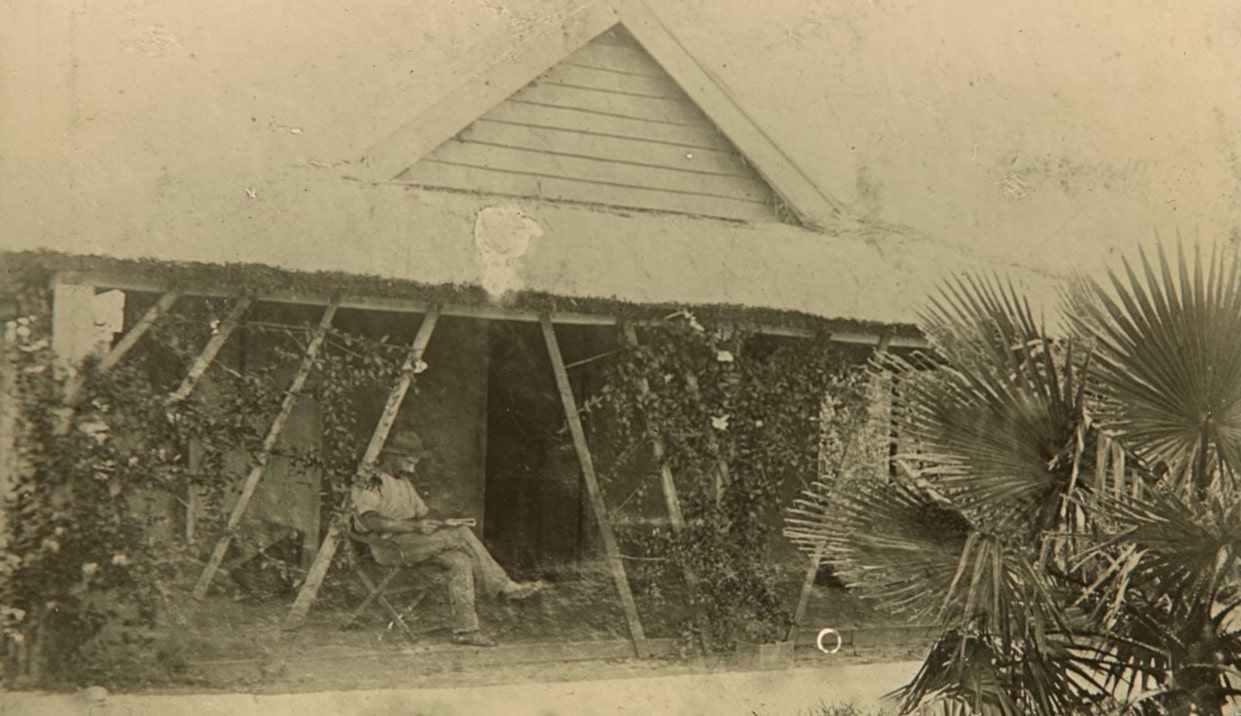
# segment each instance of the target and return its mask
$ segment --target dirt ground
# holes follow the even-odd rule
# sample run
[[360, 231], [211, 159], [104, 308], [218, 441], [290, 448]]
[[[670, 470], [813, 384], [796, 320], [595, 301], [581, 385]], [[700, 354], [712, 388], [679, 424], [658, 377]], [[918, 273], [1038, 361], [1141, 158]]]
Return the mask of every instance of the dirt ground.
[[[668, 603], [654, 604], [639, 592], [638, 606], [653, 657], [637, 660], [610, 578], [600, 573], [582, 572], [551, 582], [545, 592], [523, 603], [479, 602], [480, 618], [502, 646], [489, 649], [455, 646], [449, 642], [447, 598], [441, 575], [417, 570], [408, 576], [426, 598], [404, 616], [419, 638], [411, 644], [377, 605], [371, 607], [353, 629], [341, 629], [346, 616], [364, 593], [344, 579], [325, 589], [305, 624], [295, 632], [282, 629], [292, 595], [259, 594], [252, 579], [249, 588], [226, 584], [202, 602], [178, 601], [164, 630], [171, 650], [185, 659], [177, 684], [148, 686], [147, 693], [251, 692], [268, 694], [328, 690], [380, 689], [393, 687], [444, 688], [513, 683], [666, 676], [752, 668], [756, 664], [732, 655], [701, 657], [676, 632], [684, 611]], [[782, 666], [856, 665], [919, 659], [929, 643], [929, 632], [882, 615], [843, 590], [816, 585], [796, 644], [795, 661]], [[818, 629], [829, 626], [841, 631], [843, 646], [838, 654], [824, 655], [813, 646]], [[405, 609], [409, 596], [397, 600], [398, 609]]]

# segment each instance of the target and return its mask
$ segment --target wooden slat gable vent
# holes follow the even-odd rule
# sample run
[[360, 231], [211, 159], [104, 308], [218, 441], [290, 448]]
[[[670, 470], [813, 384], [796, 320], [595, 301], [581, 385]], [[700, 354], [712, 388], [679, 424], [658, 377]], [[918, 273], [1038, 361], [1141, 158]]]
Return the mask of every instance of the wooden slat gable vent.
[[398, 175], [397, 181], [421, 186], [749, 221], [768, 221], [788, 219], [777, 196], [734, 147], [650, 55], [619, 25], [582, 47]]

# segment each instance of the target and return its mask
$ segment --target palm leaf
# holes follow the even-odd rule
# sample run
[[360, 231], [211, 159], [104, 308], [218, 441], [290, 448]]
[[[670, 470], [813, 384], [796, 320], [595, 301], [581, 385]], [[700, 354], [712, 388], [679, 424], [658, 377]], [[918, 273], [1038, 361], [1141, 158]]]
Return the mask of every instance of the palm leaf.
[[786, 520], [785, 534], [810, 552], [818, 551], [840, 578], [893, 611], [909, 613], [913, 618], [928, 618], [937, 612], [956, 572], [961, 553], [972, 527], [959, 512], [935, 500], [926, 492], [900, 481], [889, 483], [854, 483], [848, 493], [836, 490], [810, 489], [795, 505]]
[[1106, 427], [1117, 434], [1147, 463], [1165, 465], [1173, 476], [1192, 474], [1199, 489], [1211, 482], [1214, 465], [1234, 472], [1241, 463], [1241, 350], [1241, 285], [1237, 262], [1213, 250], [1206, 264], [1197, 252], [1191, 265], [1181, 250], [1174, 265], [1161, 247], [1154, 265], [1145, 252], [1140, 252], [1140, 271], [1126, 261], [1123, 275], [1109, 273], [1110, 290], [1088, 280], [1088, 298], [1079, 298], [1069, 312], [1078, 329], [1094, 338], [1098, 348], [1093, 371], [1112, 410], [1104, 416]]
[[1044, 335], [1026, 303], [1018, 298], [1014, 286], [970, 278], [946, 286], [923, 320], [942, 361], [928, 370], [916, 370], [928, 362], [888, 354], [878, 359], [875, 365], [901, 374], [900, 401], [894, 412], [899, 432], [917, 442], [927, 453], [915, 457], [949, 489], [963, 508], [996, 517], [1018, 515], [1028, 524], [1046, 527], [1058, 518], [1058, 511], [1082, 460], [1081, 428], [1085, 423], [1084, 388], [1081, 368], [1070, 344], [1055, 344]]
[[959, 705], [965, 713], [1008, 715], [1027, 714], [1064, 715], [1085, 713], [1090, 705], [1099, 701], [1104, 689], [1093, 673], [1081, 660], [1079, 654], [1082, 650], [1070, 641], [1051, 641], [1041, 649], [1027, 643], [1006, 647], [988, 635], [953, 629], [944, 632], [928, 652], [914, 678], [895, 693], [901, 713], [909, 713], [936, 701]]
[[949, 626], [968, 626], [996, 635], [1007, 643], [1027, 639], [1042, 640], [1047, 632], [1064, 628], [1052, 588], [1034, 566], [1036, 551], [1029, 543], [1010, 544], [977, 530], [962, 513], [928, 490], [900, 479], [888, 482], [853, 485], [849, 491], [808, 492], [789, 513], [785, 534], [807, 550], [818, 554], [846, 584], [893, 612], [904, 612], [914, 619], [932, 619]]
[[1120, 496], [1107, 498], [1102, 504], [1125, 531], [1112, 542], [1130, 544], [1136, 548], [1137, 559], [1127, 567], [1126, 584], [1142, 588], [1150, 601], [1166, 600], [1184, 609], [1209, 609], [1217, 600], [1220, 590], [1236, 582], [1236, 565], [1241, 553], [1241, 504], [1214, 494], [1202, 497], [1169, 491], [1156, 491], [1143, 498]]
[[1107, 662], [1102, 672], [1106, 687], [1126, 690], [1125, 697], [1154, 708], [1187, 696], [1175, 687], [1178, 677], [1193, 671], [1201, 682], [1203, 670], [1216, 675], [1207, 682], [1224, 680], [1227, 665], [1241, 661], [1241, 642], [1227, 627], [1229, 613], [1241, 602], [1232, 596], [1237, 592], [1237, 558], [1241, 553], [1241, 505], [1216, 491], [1203, 496], [1181, 490], [1164, 489], [1139, 497], [1121, 495], [1105, 497], [1098, 503], [1108, 521], [1123, 530], [1098, 548], [1095, 556], [1107, 555], [1085, 599], [1094, 607], [1094, 622], [1099, 626], [1098, 655]]

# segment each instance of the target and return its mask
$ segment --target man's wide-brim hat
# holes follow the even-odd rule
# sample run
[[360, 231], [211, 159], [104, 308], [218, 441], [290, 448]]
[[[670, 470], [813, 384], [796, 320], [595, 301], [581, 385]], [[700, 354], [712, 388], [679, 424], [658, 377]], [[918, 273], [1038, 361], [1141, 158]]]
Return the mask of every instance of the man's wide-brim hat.
[[395, 456], [413, 457], [419, 459], [426, 457], [432, 450], [431, 446], [427, 445], [417, 433], [411, 430], [394, 430], [389, 436], [382, 451], [384, 455]]

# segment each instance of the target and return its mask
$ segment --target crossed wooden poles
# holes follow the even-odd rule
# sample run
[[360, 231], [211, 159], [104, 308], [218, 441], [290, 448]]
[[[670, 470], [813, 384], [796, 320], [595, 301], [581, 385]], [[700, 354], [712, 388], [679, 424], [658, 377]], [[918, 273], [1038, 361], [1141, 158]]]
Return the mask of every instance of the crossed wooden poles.
[[[636, 654], [642, 658], [650, 654], [595, 469], [554, 328], [550, 315], [542, 314], [539, 320], [582, 474], [592, 512], [598, 526], [608, 566], [616, 586]], [[192, 591], [196, 599], [204, 597], [228, 550], [260, 482], [285, 425], [314, 366], [340, 302], [332, 299], [326, 306], [295, 375], [250, 470], [221, 537]], [[430, 307], [423, 318], [358, 467], [359, 475], [376, 462], [388, 437], [440, 315], [440, 307]], [[303, 624], [340, 544], [350, 508], [347, 499], [334, 518], [284, 624], [290, 630]], [[165, 399], [170, 408], [189, 397], [255, 300], [251, 298], [237, 299], [193, 363], [178, 388]], [[99, 371], [106, 371], [118, 364], [162, 316], [168, 313], [180, 297], [180, 292], [166, 291], [100, 361]], [[653, 454], [660, 467], [660, 482], [673, 531], [680, 532], [686, 527], [671, 470], [664, 459], [665, 447], [657, 436], [650, 437]], [[790, 634], [802, 622], [821, 555], [817, 553], [810, 558]], [[82, 383], [76, 376], [67, 384], [65, 402], [72, 407], [79, 401]], [[621, 340], [634, 347], [638, 338], [632, 325], [623, 326]], [[699, 579], [692, 571], [685, 572], [686, 583], [693, 587]], [[720, 464], [718, 480], [727, 481], [727, 464]], [[649, 385], [641, 378], [636, 386], [641, 393], [649, 392]], [[881, 352], [888, 348], [886, 339], [875, 348]], [[694, 375], [686, 375], [687, 382], [694, 385]]]
[[[579, 460], [593, 514], [599, 527], [607, 561], [620, 598], [636, 655], [645, 659], [650, 654], [600, 487], [562, 355], [550, 316], [545, 314], [540, 317], [541, 329], [550, 355], [555, 378]], [[359, 467], [359, 472], [377, 459], [403, 401], [413, 375], [413, 368], [419, 360], [433, 329], [438, 313], [427, 313], [412, 346], [400, 378], [390, 394], [384, 410]], [[297, 628], [304, 622], [326, 575], [345, 528], [343, 523], [349, 513], [348, 496], [346, 503], [333, 521], [285, 622], [285, 629]]]
[[[643, 658], [650, 654], [600, 486], [551, 318], [544, 313], [539, 320], [578, 459], [592, 512], [598, 526], [608, 566], [616, 586], [636, 654]], [[227, 552], [253, 498], [284, 427], [315, 364], [340, 302], [333, 300], [328, 302], [297, 370], [242, 487], [224, 531], [194, 587], [193, 596], [204, 597]], [[424, 316], [358, 467], [359, 475], [379, 458], [441, 313], [439, 307], [430, 307]], [[344, 520], [351, 509], [347, 499], [333, 520], [285, 622], [285, 628], [296, 628], [303, 624], [343, 537]], [[244, 315], [255, 302], [252, 298], [237, 299], [190, 367], [180, 386], [165, 399], [170, 408], [189, 398], [228, 339], [240, 325]], [[106, 371], [117, 365], [163, 315], [167, 314], [182, 295], [176, 291], [166, 291], [100, 361], [99, 371]], [[660, 482], [672, 529], [679, 533], [686, 527], [672, 473], [664, 458], [665, 447], [658, 437], [652, 436], [651, 447], [660, 471]], [[802, 622], [821, 555], [817, 553], [810, 558], [790, 633]], [[75, 377], [67, 384], [65, 402], [72, 407], [80, 399], [81, 381]], [[626, 345], [635, 346], [638, 339], [633, 325], [624, 325], [621, 338]], [[685, 572], [686, 583], [693, 587], [699, 579], [692, 571]], [[718, 480], [727, 481], [727, 464], [720, 464]], [[641, 378], [636, 386], [640, 393], [649, 392], [649, 386]], [[876, 348], [880, 353], [889, 347], [883, 339]], [[686, 375], [687, 382], [693, 386], [694, 375]]]
[[[636, 655], [645, 658], [650, 654], [605, 503], [551, 317], [544, 313], [539, 320], [581, 469], [593, 515], [599, 528], [607, 562], [618, 592]], [[255, 494], [284, 427], [318, 358], [340, 302], [334, 299], [327, 304], [278, 411], [242, 485], [241, 493], [231, 512], [224, 531], [193, 588], [194, 598], [203, 598], [225, 558], [236, 533]], [[357, 470], [361, 473], [378, 459], [414, 378], [415, 373], [440, 316], [438, 306], [426, 311]], [[285, 628], [296, 628], [304, 622], [340, 544], [350, 506], [347, 497], [324, 538], [285, 622]], [[169, 408], [189, 398], [230, 336], [240, 326], [243, 316], [255, 302], [251, 297], [236, 300], [179, 385], [165, 400]], [[99, 371], [106, 371], [117, 365], [163, 315], [167, 314], [181, 296], [177, 291], [166, 291], [100, 361]], [[665, 466], [660, 473], [674, 530], [684, 527], [670, 471]], [[65, 402], [72, 407], [80, 400], [83, 384], [76, 376], [67, 385]], [[662, 448], [656, 443], [656, 457], [662, 457]], [[632, 328], [625, 335], [633, 338]]]

